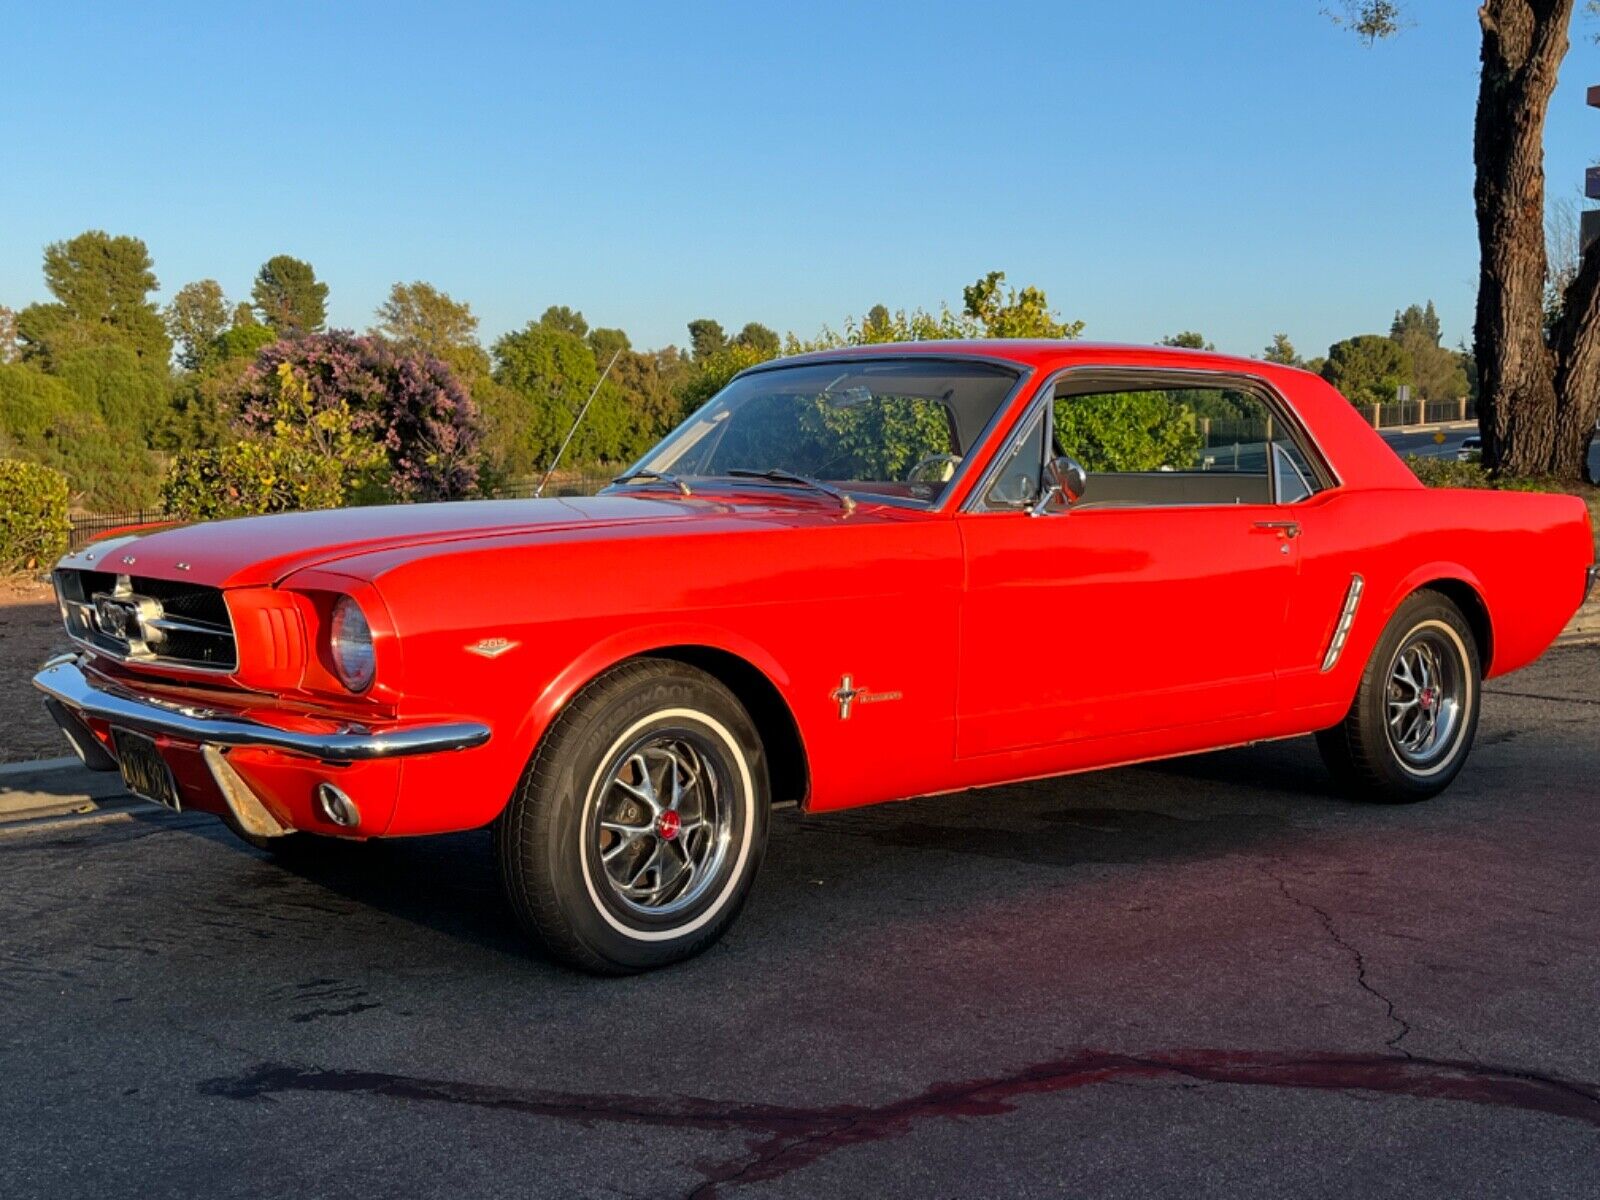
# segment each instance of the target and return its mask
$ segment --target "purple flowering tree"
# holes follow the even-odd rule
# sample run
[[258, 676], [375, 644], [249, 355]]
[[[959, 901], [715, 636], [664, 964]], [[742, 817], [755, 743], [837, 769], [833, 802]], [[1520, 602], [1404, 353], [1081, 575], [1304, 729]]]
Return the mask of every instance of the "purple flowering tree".
[[239, 407], [241, 423], [252, 432], [269, 433], [281, 416], [282, 368], [286, 366], [308, 394], [315, 414], [337, 414], [350, 431], [381, 446], [388, 467], [382, 490], [398, 500], [454, 499], [470, 494], [477, 485], [478, 416], [470, 395], [445, 364], [425, 353], [400, 351], [382, 339], [342, 330], [278, 341], [264, 348], [246, 377]]

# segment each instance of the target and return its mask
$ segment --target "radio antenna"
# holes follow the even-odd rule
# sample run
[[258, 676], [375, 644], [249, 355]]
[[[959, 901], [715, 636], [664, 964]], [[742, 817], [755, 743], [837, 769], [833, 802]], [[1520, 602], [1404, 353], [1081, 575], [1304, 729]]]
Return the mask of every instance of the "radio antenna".
[[613, 355], [577, 414], [573, 423], [554, 458], [541, 479], [533, 494], [533, 498], [540, 498], [545, 487], [581, 424], [598, 391], [621, 352], [620, 346]]

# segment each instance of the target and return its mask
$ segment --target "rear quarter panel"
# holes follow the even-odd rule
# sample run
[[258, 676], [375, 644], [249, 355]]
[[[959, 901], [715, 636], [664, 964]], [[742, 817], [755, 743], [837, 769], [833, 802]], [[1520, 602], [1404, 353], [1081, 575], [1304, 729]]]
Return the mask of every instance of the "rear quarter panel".
[[[1582, 602], [1585, 568], [1594, 558], [1587, 508], [1572, 496], [1410, 487], [1372, 490], [1339, 489], [1304, 506], [1301, 577], [1284, 634], [1281, 695], [1288, 710], [1312, 710], [1319, 720], [1338, 720], [1353, 698], [1362, 670], [1396, 608], [1417, 589], [1442, 583], [1466, 584], [1481, 602], [1491, 631], [1485, 655], [1489, 677], [1507, 674], [1535, 660], [1554, 640]], [[1324, 675], [1320, 668], [1353, 573], [1363, 576], [1366, 588], [1345, 650], [1333, 672]]]

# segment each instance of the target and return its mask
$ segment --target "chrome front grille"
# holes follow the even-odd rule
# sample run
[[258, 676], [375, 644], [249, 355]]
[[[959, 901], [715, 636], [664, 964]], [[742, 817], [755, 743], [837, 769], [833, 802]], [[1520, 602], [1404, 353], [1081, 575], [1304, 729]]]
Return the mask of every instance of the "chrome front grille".
[[195, 669], [230, 671], [237, 669], [236, 639], [224, 597], [219, 589], [178, 581], [93, 571], [57, 570], [55, 580], [68, 633], [75, 640], [99, 652], [128, 662], [172, 665]]

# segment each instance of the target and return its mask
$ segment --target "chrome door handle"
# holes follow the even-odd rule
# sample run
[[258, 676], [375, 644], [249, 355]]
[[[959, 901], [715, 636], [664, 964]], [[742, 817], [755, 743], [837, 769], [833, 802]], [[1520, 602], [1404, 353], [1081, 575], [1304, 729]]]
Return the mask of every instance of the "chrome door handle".
[[1300, 523], [1293, 521], [1263, 521], [1255, 523], [1255, 528], [1260, 530], [1276, 532], [1286, 539], [1292, 539], [1298, 537], [1300, 533]]

